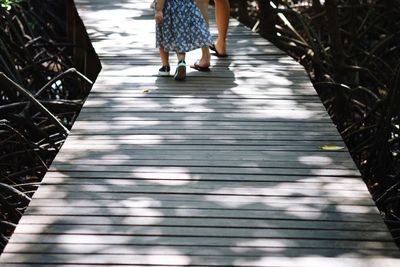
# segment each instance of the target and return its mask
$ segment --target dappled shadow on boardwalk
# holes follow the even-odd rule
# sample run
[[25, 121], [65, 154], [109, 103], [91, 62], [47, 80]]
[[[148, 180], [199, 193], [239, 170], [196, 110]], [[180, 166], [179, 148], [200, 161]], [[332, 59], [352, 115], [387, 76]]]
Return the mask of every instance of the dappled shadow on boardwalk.
[[[189, 71], [187, 81], [179, 83], [170, 78], [159, 78], [154, 75], [159, 65], [153, 46], [153, 33], [147, 31], [153, 24], [151, 11], [144, 8], [142, 1], [120, 1], [116, 4], [105, 1], [88, 1], [85, 22], [95, 41], [95, 46], [102, 59], [103, 69], [81, 114], [61, 152], [56, 159], [6, 250], [7, 262], [30, 262], [32, 266], [77, 264], [147, 266], [313, 266], [322, 263], [332, 266], [372, 266], [379, 257], [392, 257], [398, 254], [346, 150], [324, 151], [319, 146], [332, 143], [343, 144], [301, 68], [272, 46], [236, 24], [232, 24], [229, 43], [233, 55], [228, 59], [214, 59], [211, 73]], [[115, 25], [108, 21], [105, 10], [109, 16], [117, 15], [121, 21]], [[190, 54], [189, 61], [197, 58], [199, 54]], [[135, 18], [132, 28], [126, 23]], [[97, 2], [103, 5], [92, 7]]]

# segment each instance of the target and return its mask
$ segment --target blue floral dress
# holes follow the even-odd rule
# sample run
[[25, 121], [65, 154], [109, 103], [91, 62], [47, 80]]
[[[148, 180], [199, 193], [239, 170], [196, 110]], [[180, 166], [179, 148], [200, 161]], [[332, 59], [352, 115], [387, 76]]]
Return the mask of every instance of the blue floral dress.
[[162, 47], [167, 51], [173, 51], [181, 53], [186, 52], [206, 46], [210, 46], [214, 43], [207, 25], [199, 9], [193, 0], [165, 0], [164, 10], [163, 8], [164, 20], [162, 25], [156, 25], [156, 47]]

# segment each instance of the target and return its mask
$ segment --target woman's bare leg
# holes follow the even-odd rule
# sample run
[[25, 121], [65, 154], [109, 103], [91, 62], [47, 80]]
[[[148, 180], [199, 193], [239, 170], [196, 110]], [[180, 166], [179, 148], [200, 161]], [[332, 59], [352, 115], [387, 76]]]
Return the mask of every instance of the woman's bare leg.
[[[204, 67], [209, 67], [210, 65], [211, 58], [210, 51], [208, 47], [204, 47], [202, 48], [201, 49], [201, 58], [196, 62], [199, 66]], [[209, 16], [208, 12], [209, 0], [196, 0], [196, 3], [200, 10], [207, 24], [209, 24]]]
[[215, 0], [215, 9], [216, 23], [218, 32], [218, 36], [216, 42], [215, 41], [215, 46], [219, 54], [226, 54], [226, 40], [228, 31], [230, 14], [230, 5], [229, 0]]
[[209, 0], [196, 0], [196, 4], [200, 10], [207, 24], [209, 24], [209, 17], [208, 10], [209, 4]]

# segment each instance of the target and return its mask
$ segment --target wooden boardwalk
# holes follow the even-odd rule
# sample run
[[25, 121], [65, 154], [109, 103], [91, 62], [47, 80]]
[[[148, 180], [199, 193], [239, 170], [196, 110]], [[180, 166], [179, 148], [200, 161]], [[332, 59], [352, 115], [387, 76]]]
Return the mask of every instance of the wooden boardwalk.
[[[106, 0], [78, 0], [77, 5], [103, 65], [103, 69], [66, 143], [58, 155], [1, 257], [1, 266], [16, 267], [39, 266], [250, 266], [292, 267], [297, 266], [350, 266], [355, 267], [400, 266], [399, 252], [371, 199], [369, 194], [346, 150], [330, 151], [319, 149], [326, 144], [344, 145], [317, 96], [302, 67], [271, 44], [232, 20], [229, 38], [230, 58], [213, 60], [212, 72], [202, 73], [189, 70], [187, 81], [178, 83], [171, 78], [157, 78], [159, 59], [154, 44], [154, 23], [149, 1], [135, 0], [110, 1]], [[199, 56], [198, 51], [188, 54], [188, 64]]]

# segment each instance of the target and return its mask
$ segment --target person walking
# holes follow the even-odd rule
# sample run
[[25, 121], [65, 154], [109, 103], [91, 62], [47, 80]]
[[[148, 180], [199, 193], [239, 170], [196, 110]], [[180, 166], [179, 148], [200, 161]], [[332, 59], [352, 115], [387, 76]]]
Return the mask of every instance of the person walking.
[[213, 40], [209, 31], [208, 26], [200, 10], [194, 0], [157, 0], [155, 6], [156, 36], [156, 47], [159, 49], [162, 66], [159, 70], [159, 76], [170, 76], [169, 51], [177, 52], [178, 64], [174, 76], [175, 80], [186, 80], [186, 67], [185, 56], [187, 52], [200, 48], [207, 48], [213, 45]]
[[[215, 0], [215, 11], [216, 23], [218, 34], [217, 38], [214, 44], [209, 47], [203, 47], [201, 51], [201, 58], [194, 63], [191, 67], [198, 70], [203, 71], [209, 71], [210, 62], [211, 58], [210, 49], [214, 51], [214, 54], [218, 57], [228, 57], [227, 51], [226, 42], [229, 24], [230, 12], [230, 5], [229, 0]], [[195, 0], [204, 17], [208, 24], [209, 22], [208, 8], [209, 6], [209, 0]]]

